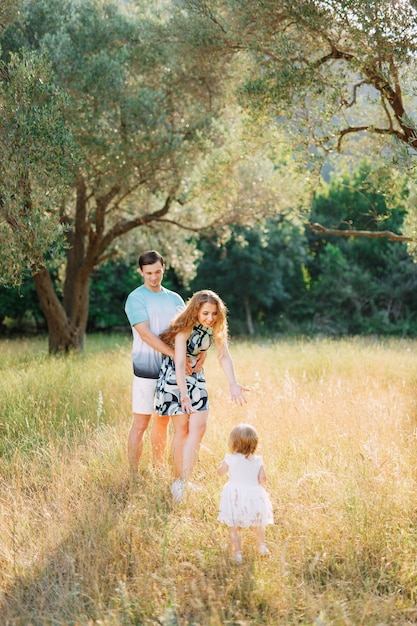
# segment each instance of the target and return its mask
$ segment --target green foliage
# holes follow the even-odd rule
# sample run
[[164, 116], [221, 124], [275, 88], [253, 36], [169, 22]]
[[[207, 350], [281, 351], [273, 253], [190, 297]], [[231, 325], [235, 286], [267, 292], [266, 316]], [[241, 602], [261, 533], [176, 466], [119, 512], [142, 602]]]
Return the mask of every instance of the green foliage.
[[[250, 228], [239, 224], [230, 228], [230, 238], [225, 241], [215, 236], [210, 239], [201, 238], [198, 243], [200, 258], [197, 265], [195, 277], [186, 287], [179, 275], [172, 270], [166, 272], [164, 284], [187, 297], [195, 290], [210, 288], [219, 293], [228, 306], [231, 334], [290, 332], [322, 333], [331, 335], [370, 334], [415, 336], [417, 332], [417, 316], [415, 310], [417, 295], [417, 266], [404, 243], [378, 239], [334, 236], [330, 237], [315, 236], [287, 214], [275, 219], [259, 220]], [[333, 178], [314, 199], [311, 218], [330, 228], [348, 229], [353, 222], [363, 228], [401, 230], [408, 192], [401, 179], [385, 171], [374, 170], [365, 161], [355, 173]], [[91, 279], [88, 330], [129, 329], [123, 307], [127, 294], [141, 283], [135, 264], [124, 260], [110, 260], [95, 270]], [[0, 290], [0, 309], [6, 318], [3, 323], [8, 332], [26, 320], [33, 319], [39, 325], [42, 320], [33, 292], [25, 282], [20, 290]]]
[[[62, 188], [63, 177], [54, 179], [48, 166], [44, 167], [45, 181], [36, 177], [24, 186], [26, 223], [19, 214], [20, 204], [13, 204], [14, 190], [3, 194], [3, 209], [8, 212], [3, 228], [5, 248], [15, 260], [22, 256], [29, 271], [43, 270], [35, 275], [37, 290], [48, 325], [52, 351], [80, 349], [87, 321], [89, 280], [93, 270], [116, 252], [118, 239], [137, 228], [145, 228], [154, 223], [169, 223], [192, 229], [204, 226], [204, 208], [194, 212], [192, 221], [185, 206], [187, 183], [200, 158], [218, 139], [211, 123], [220, 112], [225, 64], [219, 69], [213, 52], [204, 53], [202, 41], [197, 57], [190, 43], [187, 27], [188, 15], [172, 7], [167, 12], [146, 1], [134, 5], [115, 1], [36, 0], [27, 2], [18, 17], [0, 36], [4, 60], [13, 82], [17, 73], [13, 60], [32, 59], [42, 65], [42, 59], [50, 59], [50, 75], [40, 83], [53, 89], [62, 127], [74, 142], [77, 159], [66, 165], [71, 178], [69, 190]], [[48, 136], [49, 129], [57, 146], [62, 148], [59, 130], [50, 119], [46, 127], [27, 124], [24, 145], [45, 142], [44, 158], [54, 169], [59, 164]], [[62, 301], [52, 289], [49, 263], [63, 247], [65, 259], [59, 269], [63, 295]], [[12, 283], [18, 283], [22, 274], [22, 263], [4, 267], [4, 276]], [[9, 100], [2, 99], [6, 112], [12, 119], [20, 95], [11, 90]], [[171, 238], [166, 247], [179, 248], [183, 235], [171, 229], [165, 233]], [[36, 212], [37, 202], [47, 194], [55, 196], [44, 211]], [[13, 141], [4, 144], [4, 162], [13, 161]], [[37, 100], [28, 102], [28, 115], [37, 112]], [[27, 168], [20, 173], [19, 181], [28, 182]], [[22, 81], [24, 91], [31, 81]]]
[[0, 283], [5, 284], [18, 284], [25, 273], [32, 273], [44, 264], [45, 253], [51, 257], [58, 256], [63, 246], [64, 231], [61, 223], [54, 220], [53, 216], [58, 210], [60, 200], [70, 181], [74, 147], [63, 117], [64, 99], [53, 83], [51, 67], [45, 56], [29, 52], [21, 55], [11, 54], [7, 70], [9, 80], [0, 81], [0, 103], [2, 139], [0, 148]]
[[[60, 314], [61, 320], [48, 319], [52, 326], [68, 329], [67, 341], [84, 333], [79, 320], [86, 320], [88, 284], [92, 272], [117, 251], [117, 240], [138, 228], [145, 231], [140, 241], [163, 241], [175, 265], [187, 267], [180, 279], [190, 274], [192, 237], [184, 248], [180, 242], [192, 231], [198, 234], [210, 222], [216, 230], [213, 248], [200, 241], [204, 256], [195, 285], [211, 286], [226, 296], [238, 328], [271, 330], [321, 317], [326, 294], [338, 292], [333, 282], [336, 270], [343, 277], [342, 302], [352, 301], [345, 309], [359, 311], [354, 322], [344, 321], [337, 297], [332, 302], [332, 321], [340, 314], [340, 332], [360, 332], [371, 329], [413, 328], [412, 310], [391, 305], [383, 295], [398, 266], [405, 267], [407, 289], [395, 292], [402, 303], [413, 297], [413, 268], [403, 247], [384, 241], [309, 238], [310, 249], [306, 250], [304, 234], [294, 219], [276, 218], [283, 207], [295, 213], [306, 205], [301, 188], [314, 179], [314, 165], [321, 150], [328, 155], [357, 128], [382, 136], [393, 134], [408, 148], [414, 141], [413, 109], [406, 99], [407, 76], [414, 75], [415, 42], [409, 18], [415, 16], [411, 5], [401, 2], [393, 12], [391, 2], [287, 2], [232, 0], [128, 3], [67, 0], [32, 0], [24, 3], [24, 9], [0, 35], [3, 51], [0, 91], [1, 127], [5, 140], [0, 147], [0, 263], [3, 280], [18, 284], [23, 271], [32, 272], [44, 265], [55, 270], [61, 260], [55, 295], [63, 295], [48, 309], [51, 296], [43, 282], [43, 310]], [[393, 202], [387, 200], [384, 171], [369, 173], [363, 170], [317, 197], [312, 213], [327, 224], [342, 227], [402, 229], [406, 202], [393, 178]], [[122, 298], [130, 289], [130, 271], [127, 267], [125, 290], [122, 266], [114, 266], [119, 280], [112, 281], [110, 265], [94, 276], [89, 328], [119, 324]], [[282, 138], [275, 126], [283, 126], [297, 148], [308, 146], [309, 169], [297, 178], [293, 155], [281, 148]], [[272, 119], [273, 129], [268, 137], [250, 130], [230, 92], [237, 84], [241, 104], [256, 114], [257, 130]], [[364, 277], [371, 282], [372, 303], [364, 307], [354, 299], [365, 290]], [[113, 308], [103, 304], [106, 286], [117, 294]], [[384, 323], [376, 322], [381, 309]]]
[[[143, 282], [137, 270], [137, 266], [123, 261], [111, 261], [101, 265], [94, 271], [91, 278], [89, 315], [87, 331], [114, 330], [125, 330], [129, 331], [130, 327], [124, 309], [127, 295]], [[163, 285], [178, 292], [181, 288], [175, 274], [172, 270], [165, 270]]]
[[128, 327], [127, 319], [124, 310], [125, 301], [128, 293], [141, 284], [141, 280], [135, 268], [124, 263], [117, 263], [109, 262], [102, 265], [93, 272], [91, 279], [88, 330], [94, 329], [99, 330], [117, 327]]
[[34, 333], [44, 330], [44, 320], [34, 286], [33, 281], [29, 279], [25, 279], [20, 286], [12, 288], [10, 287], [0, 287], [0, 335], [7, 334], [17, 334], [21, 335], [28, 332]]
[[0, 30], [1, 30], [8, 26], [16, 17], [23, 3], [23, 0], [2, 0], [0, 7]]
[[305, 250], [303, 234], [301, 228], [289, 218], [282, 217], [259, 223], [251, 228], [233, 227], [230, 239], [222, 245], [215, 241], [200, 240], [199, 247], [202, 253], [202, 258], [198, 266], [197, 275], [191, 284], [193, 290], [209, 288], [219, 293], [226, 303], [230, 314], [230, 326], [232, 333], [244, 333], [263, 330], [269, 332], [280, 329], [280, 318], [304, 289], [302, 267], [305, 257]]
[[[45, 234], [37, 247], [38, 257], [27, 254], [29, 268], [33, 271], [44, 266], [35, 279], [51, 338], [51, 351], [79, 349], [87, 320], [89, 279], [94, 269], [117, 251], [117, 240], [139, 227], [144, 229], [152, 224], [167, 238], [175, 254], [180, 237], [168, 238], [167, 223], [189, 228], [189, 213], [186, 207], [188, 183], [200, 158], [218, 138], [212, 123], [220, 111], [226, 64], [217, 65], [215, 51], [206, 49], [202, 40], [196, 56], [188, 26], [189, 16], [173, 7], [160, 13], [153, 3], [141, 2], [136, 6], [116, 1], [37, 0], [27, 2], [18, 19], [0, 35], [5, 60], [30, 57], [38, 60], [45, 57], [51, 60], [51, 83], [70, 105], [61, 107], [65, 129], [69, 129], [76, 148], [77, 160], [67, 168], [72, 175], [70, 192], [66, 193], [49, 175], [45, 186], [36, 179], [26, 191], [29, 204], [47, 192], [57, 194], [60, 202], [49, 202], [47, 218], [52, 233], [50, 238]], [[61, 301], [51, 290], [49, 259], [55, 254], [53, 233], [57, 235], [64, 233], [65, 263], [59, 268], [64, 297]], [[29, 209], [28, 240], [42, 232]], [[199, 210], [194, 210], [192, 228], [198, 229], [205, 212], [203, 202]], [[11, 215], [7, 224], [15, 219], [18, 209], [6, 199], [4, 203]], [[19, 281], [19, 265], [14, 268], [14, 283]], [[13, 255], [15, 242], [11, 235], [8, 247]], [[10, 98], [9, 109], [13, 111], [14, 99]], [[51, 131], [57, 141], [55, 129], [51, 124]], [[9, 276], [12, 270], [5, 268], [5, 276]], [[29, 233], [32, 223], [36, 233]]]
[[[417, 330], [417, 317], [414, 304], [417, 297], [417, 268], [404, 243], [380, 239], [330, 236], [325, 238], [313, 236], [310, 231], [308, 236], [311, 253], [307, 266], [312, 281], [308, 295], [315, 314], [313, 326], [325, 332], [339, 334], [415, 334]], [[349, 229], [354, 223], [357, 228], [377, 231], [379, 229], [400, 232], [405, 214], [404, 204], [407, 196], [407, 190], [403, 181], [385, 170], [374, 170], [365, 161], [352, 176], [346, 174], [332, 180], [322, 193], [316, 195], [312, 209], [312, 221], [317, 221], [330, 228]]]
[[[129, 292], [142, 284], [142, 280], [137, 271], [135, 263], [129, 263], [124, 260], [117, 260], [112, 259], [96, 268], [91, 277], [89, 314], [87, 332], [102, 331], [129, 331], [128, 321], [124, 311], [125, 300]], [[0, 335], [21, 335], [45, 332], [45, 322], [32, 279], [26, 278], [19, 287], [0, 287]], [[171, 269], [166, 269], [164, 276], [164, 284], [167, 288], [183, 293], [184, 287], [175, 272]], [[60, 287], [58, 276], [54, 274], [55, 288], [59, 293]]]
[[239, 90], [242, 105], [248, 108], [256, 118], [267, 117], [285, 129], [293, 145], [311, 169], [316, 161], [318, 170], [326, 159], [342, 150], [349, 153], [364, 154], [364, 145], [377, 158], [381, 158], [381, 142], [385, 149], [383, 157], [399, 151], [398, 143], [409, 156], [417, 146], [415, 97], [416, 49], [415, 27], [417, 10], [413, 3], [367, 0], [358, 3], [350, 0], [277, 1], [273, 0], [194, 0], [190, 3], [217, 35], [217, 44], [227, 56], [232, 50], [239, 56], [241, 68]]

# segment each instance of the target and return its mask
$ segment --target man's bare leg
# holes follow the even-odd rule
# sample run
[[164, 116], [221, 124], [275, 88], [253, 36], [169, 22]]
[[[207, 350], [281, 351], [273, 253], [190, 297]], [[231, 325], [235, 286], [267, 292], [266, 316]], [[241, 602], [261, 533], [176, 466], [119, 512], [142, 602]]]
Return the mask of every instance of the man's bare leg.
[[128, 438], [128, 459], [130, 470], [133, 475], [137, 474], [139, 462], [143, 448], [143, 441], [144, 435], [149, 423], [151, 415], [138, 414], [134, 413], [131, 427]]
[[167, 442], [167, 430], [169, 422], [169, 416], [154, 415], [151, 431], [151, 439], [153, 454], [153, 462], [155, 467], [162, 468], [164, 464], [165, 451]]

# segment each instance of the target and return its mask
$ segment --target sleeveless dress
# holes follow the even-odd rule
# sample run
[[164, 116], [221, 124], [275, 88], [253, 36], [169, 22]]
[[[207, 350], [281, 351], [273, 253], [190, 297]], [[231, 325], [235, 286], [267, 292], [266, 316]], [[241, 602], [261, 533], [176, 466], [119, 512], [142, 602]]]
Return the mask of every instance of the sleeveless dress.
[[[165, 355], [163, 359], [157, 384], [155, 400], [155, 412], [162, 416], [184, 414], [180, 402], [180, 391], [177, 384], [176, 378], [175, 363], [173, 359]], [[203, 370], [186, 377], [188, 395], [195, 410], [200, 411], [208, 410], [209, 406], [205, 375]], [[208, 350], [213, 341], [212, 329], [197, 323], [192, 330], [186, 346], [186, 350], [187, 354], [191, 359], [201, 352]]]
[[223, 522], [229, 526], [239, 527], [264, 526], [274, 523], [272, 504], [266, 491], [258, 482], [258, 473], [263, 464], [262, 457], [258, 455], [252, 455], [247, 458], [241, 453], [225, 454], [224, 459], [228, 466], [228, 473], [229, 479], [223, 488], [220, 499], [218, 521]]

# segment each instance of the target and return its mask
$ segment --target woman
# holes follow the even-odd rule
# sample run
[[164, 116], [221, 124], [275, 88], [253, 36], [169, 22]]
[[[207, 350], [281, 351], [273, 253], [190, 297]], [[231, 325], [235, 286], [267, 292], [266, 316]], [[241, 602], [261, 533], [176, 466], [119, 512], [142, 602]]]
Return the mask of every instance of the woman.
[[220, 297], [211, 290], [202, 290], [194, 294], [183, 311], [172, 321], [168, 329], [161, 334], [161, 339], [174, 347], [175, 359], [165, 356], [163, 360], [157, 386], [155, 411], [161, 416], [172, 416], [174, 428], [173, 448], [174, 462], [174, 482], [170, 488], [175, 501], [182, 500], [187, 482], [197, 460], [200, 444], [207, 427], [209, 404], [204, 369], [187, 376], [185, 372], [186, 358], [194, 358], [201, 352], [207, 351], [212, 343], [216, 345], [218, 357], [230, 386], [232, 400], [241, 405], [247, 402], [243, 392], [250, 390], [237, 383], [233, 363], [227, 344], [228, 333], [226, 307]]

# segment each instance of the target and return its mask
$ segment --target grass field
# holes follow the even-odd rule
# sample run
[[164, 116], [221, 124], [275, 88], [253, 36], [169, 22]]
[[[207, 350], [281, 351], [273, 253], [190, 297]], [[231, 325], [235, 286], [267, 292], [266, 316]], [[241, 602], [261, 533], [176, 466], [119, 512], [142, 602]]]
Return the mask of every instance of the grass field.
[[[147, 439], [138, 482], [132, 482], [127, 470], [126, 441], [130, 425], [130, 337], [88, 337], [84, 355], [65, 358], [49, 357], [46, 339], [0, 341], [0, 624], [5, 625], [102, 625], [229, 626], [269, 625], [354, 626], [413, 625], [417, 623], [417, 383], [417, 343], [403, 340], [298, 340], [273, 342], [232, 342], [231, 348], [239, 381], [252, 387], [247, 407], [239, 408], [229, 402], [227, 383], [213, 352], [207, 360], [206, 371], [211, 397], [211, 416], [193, 481], [200, 487], [181, 505], [171, 502], [169, 459], [163, 475], [152, 469], [150, 443]], [[226, 450], [229, 430], [241, 420], [256, 425], [268, 478], [267, 488], [274, 505], [275, 524], [266, 531], [271, 557], [258, 558], [251, 533], [244, 534], [244, 565], [236, 566], [229, 557], [227, 529], [216, 522], [219, 494], [224, 481], [215, 471]]]

